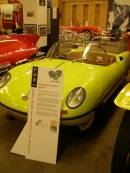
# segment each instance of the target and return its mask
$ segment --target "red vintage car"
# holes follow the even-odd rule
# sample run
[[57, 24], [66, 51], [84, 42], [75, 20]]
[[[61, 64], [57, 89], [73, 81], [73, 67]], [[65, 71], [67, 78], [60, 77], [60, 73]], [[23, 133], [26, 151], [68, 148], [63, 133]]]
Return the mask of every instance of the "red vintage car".
[[84, 33], [85, 34], [85, 38], [86, 36], [89, 41], [92, 37], [94, 35], [92, 34], [97, 34], [102, 32], [104, 30], [100, 27], [99, 27], [91, 25], [86, 25], [88, 26], [63, 26], [59, 27], [61, 28], [61, 30], [67, 29], [78, 33]]
[[33, 56], [31, 55], [37, 54], [36, 42], [38, 41], [39, 37], [38, 35], [19, 34], [18, 34], [11, 34], [7, 35], [0, 35], [0, 73], [1, 73], [7, 68], [11, 66], [14, 66], [20, 62], [25, 61], [31, 58]]

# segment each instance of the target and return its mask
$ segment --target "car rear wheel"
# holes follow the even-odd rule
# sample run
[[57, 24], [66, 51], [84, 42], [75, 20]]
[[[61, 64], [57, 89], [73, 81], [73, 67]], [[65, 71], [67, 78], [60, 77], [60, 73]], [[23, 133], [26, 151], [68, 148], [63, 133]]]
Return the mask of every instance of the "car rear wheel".
[[118, 134], [116, 140], [114, 149], [113, 154], [111, 166], [111, 173], [128, 173], [130, 170], [130, 113], [128, 110], [124, 115], [124, 116], [121, 123]]

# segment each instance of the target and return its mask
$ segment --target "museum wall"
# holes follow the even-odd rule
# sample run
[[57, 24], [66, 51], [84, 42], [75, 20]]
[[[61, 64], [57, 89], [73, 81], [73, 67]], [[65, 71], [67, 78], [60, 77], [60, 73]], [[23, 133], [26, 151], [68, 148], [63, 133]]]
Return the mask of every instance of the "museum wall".
[[[60, 13], [60, 25], [65, 25], [63, 26], [70, 25], [78, 25], [76, 26], [83, 25], [88, 25], [88, 24], [102, 27], [102, 28], [106, 29], [107, 25], [108, 11], [108, 1], [110, 0], [51, 0], [51, 3], [52, 7], [59, 7]], [[15, 1], [17, 0], [0, 0], [0, 3], [6, 3], [10, 2], [10, 3]], [[18, 1], [22, 2], [22, 0], [18, 0]]]
[[51, 0], [52, 7], [58, 7], [59, 3], [59, 1], [57, 0]]
[[89, 24], [102, 27], [105, 29], [106, 29], [107, 22], [108, 4], [108, 0], [72, 0], [59, 0], [59, 6], [61, 15], [60, 24], [61, 25], [78, 25]]
[[0, 0], [0, 4], [7, 3], [8, 3], [8, 0]]

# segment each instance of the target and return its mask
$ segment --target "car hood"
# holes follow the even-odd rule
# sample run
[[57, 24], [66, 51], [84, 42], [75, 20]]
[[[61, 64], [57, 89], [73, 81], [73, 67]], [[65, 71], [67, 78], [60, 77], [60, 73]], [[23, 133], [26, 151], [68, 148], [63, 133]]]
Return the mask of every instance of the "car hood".
[[[17, 82], [19, 82], [25, 79], [26, 77], [26, 80], [30, 80], [32, 67], [34, 66], [50, 68], [55, 68], [63, 70], [64, 74], [64, 89], [69, 87], [71, 89], [80, 86], [85, 87], [86, 85], [87, 84], [96, 79], [100, 80], [100, 74], [102, 70], [103, 69], [99, 66], [82, 63], [69, 61], [66, 60], [52, 59], [45, 58], [45, 59], [38, 61], [36, 61], [22, 65], [11, 70], [10, 69], [11, 76], [12, 78], [16, 78]], [[99, 78], [98, 76], [99, 74]]]
[[[76, 62], [68, 61], [64, 60], [52, 59], [45, 58], [44, 60], [35, 61], [30, 63], [24, 64], [14, 68], [9, 71], [11, 75], [11, 79], [9, 81], [0, 91], [1, 96], [0, 101], [7, 104], [7, 106], [15, 107], [17, 109], [21, 111], [24, 110], [26, 113], [27, 108], [26, 101], [22, 102], [24, 101], [20, 98], [23, 96], [29, 94], [30, 88], [31, 78], [31, 74], [32, 66], [46, 67], [51, 68], [55, 68], [60, 69], [64, 71], [64, 80], [63, 89], [62, 100], [66, 101], [65, 100], [65, 99], [70, 92], [72, 90], [77, 87], [81, 87], [86, 88], [86, 84], [89, 89], [93, 83], [99, 83], [99, 85], [95, 88], [99, 89], [99, 87], [101, 78], [98, 72], [99, 66], [94, 66], [87, 64]], [[2, 92], [7, 94], [7, 97], [3, 96]], [[97, 96], [101, 94], [100, 93], [98, 89], [98, 93]], [[24, 109], [23, 107], [24, 104]]]

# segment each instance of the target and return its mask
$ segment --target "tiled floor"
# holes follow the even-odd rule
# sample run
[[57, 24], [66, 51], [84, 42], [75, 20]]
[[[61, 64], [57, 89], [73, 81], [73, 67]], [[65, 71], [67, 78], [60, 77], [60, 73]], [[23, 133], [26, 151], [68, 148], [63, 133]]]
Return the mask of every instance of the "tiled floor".
[[44, 173], [83, 173], [81, 172], [90, 173], [110, 173], [111, 161], [113, 148], [115, 139], [121, 119], [124, 113], [124, 110], [117, 108], [112, 106], [112, 110], [110, 106], [109, 109], [104, 110], [98, 115], [104, 117], [98, 124], [97, 126], [83, 134], [79, 134], [74, 128], [70, 127], [60, 127], [60, 137], [59, 139], [60, 143], [59, 145], [58, 160], [56, 165], [49, 164], [25, 159], [24, 157], [10, 153], [11, 148], [23, 127], [25, 123], [20, 120], [10, 120], [5, 117], [9, 114], [1, 109], [0, 110], [0, 173], [27, 173], [31, 172]]

